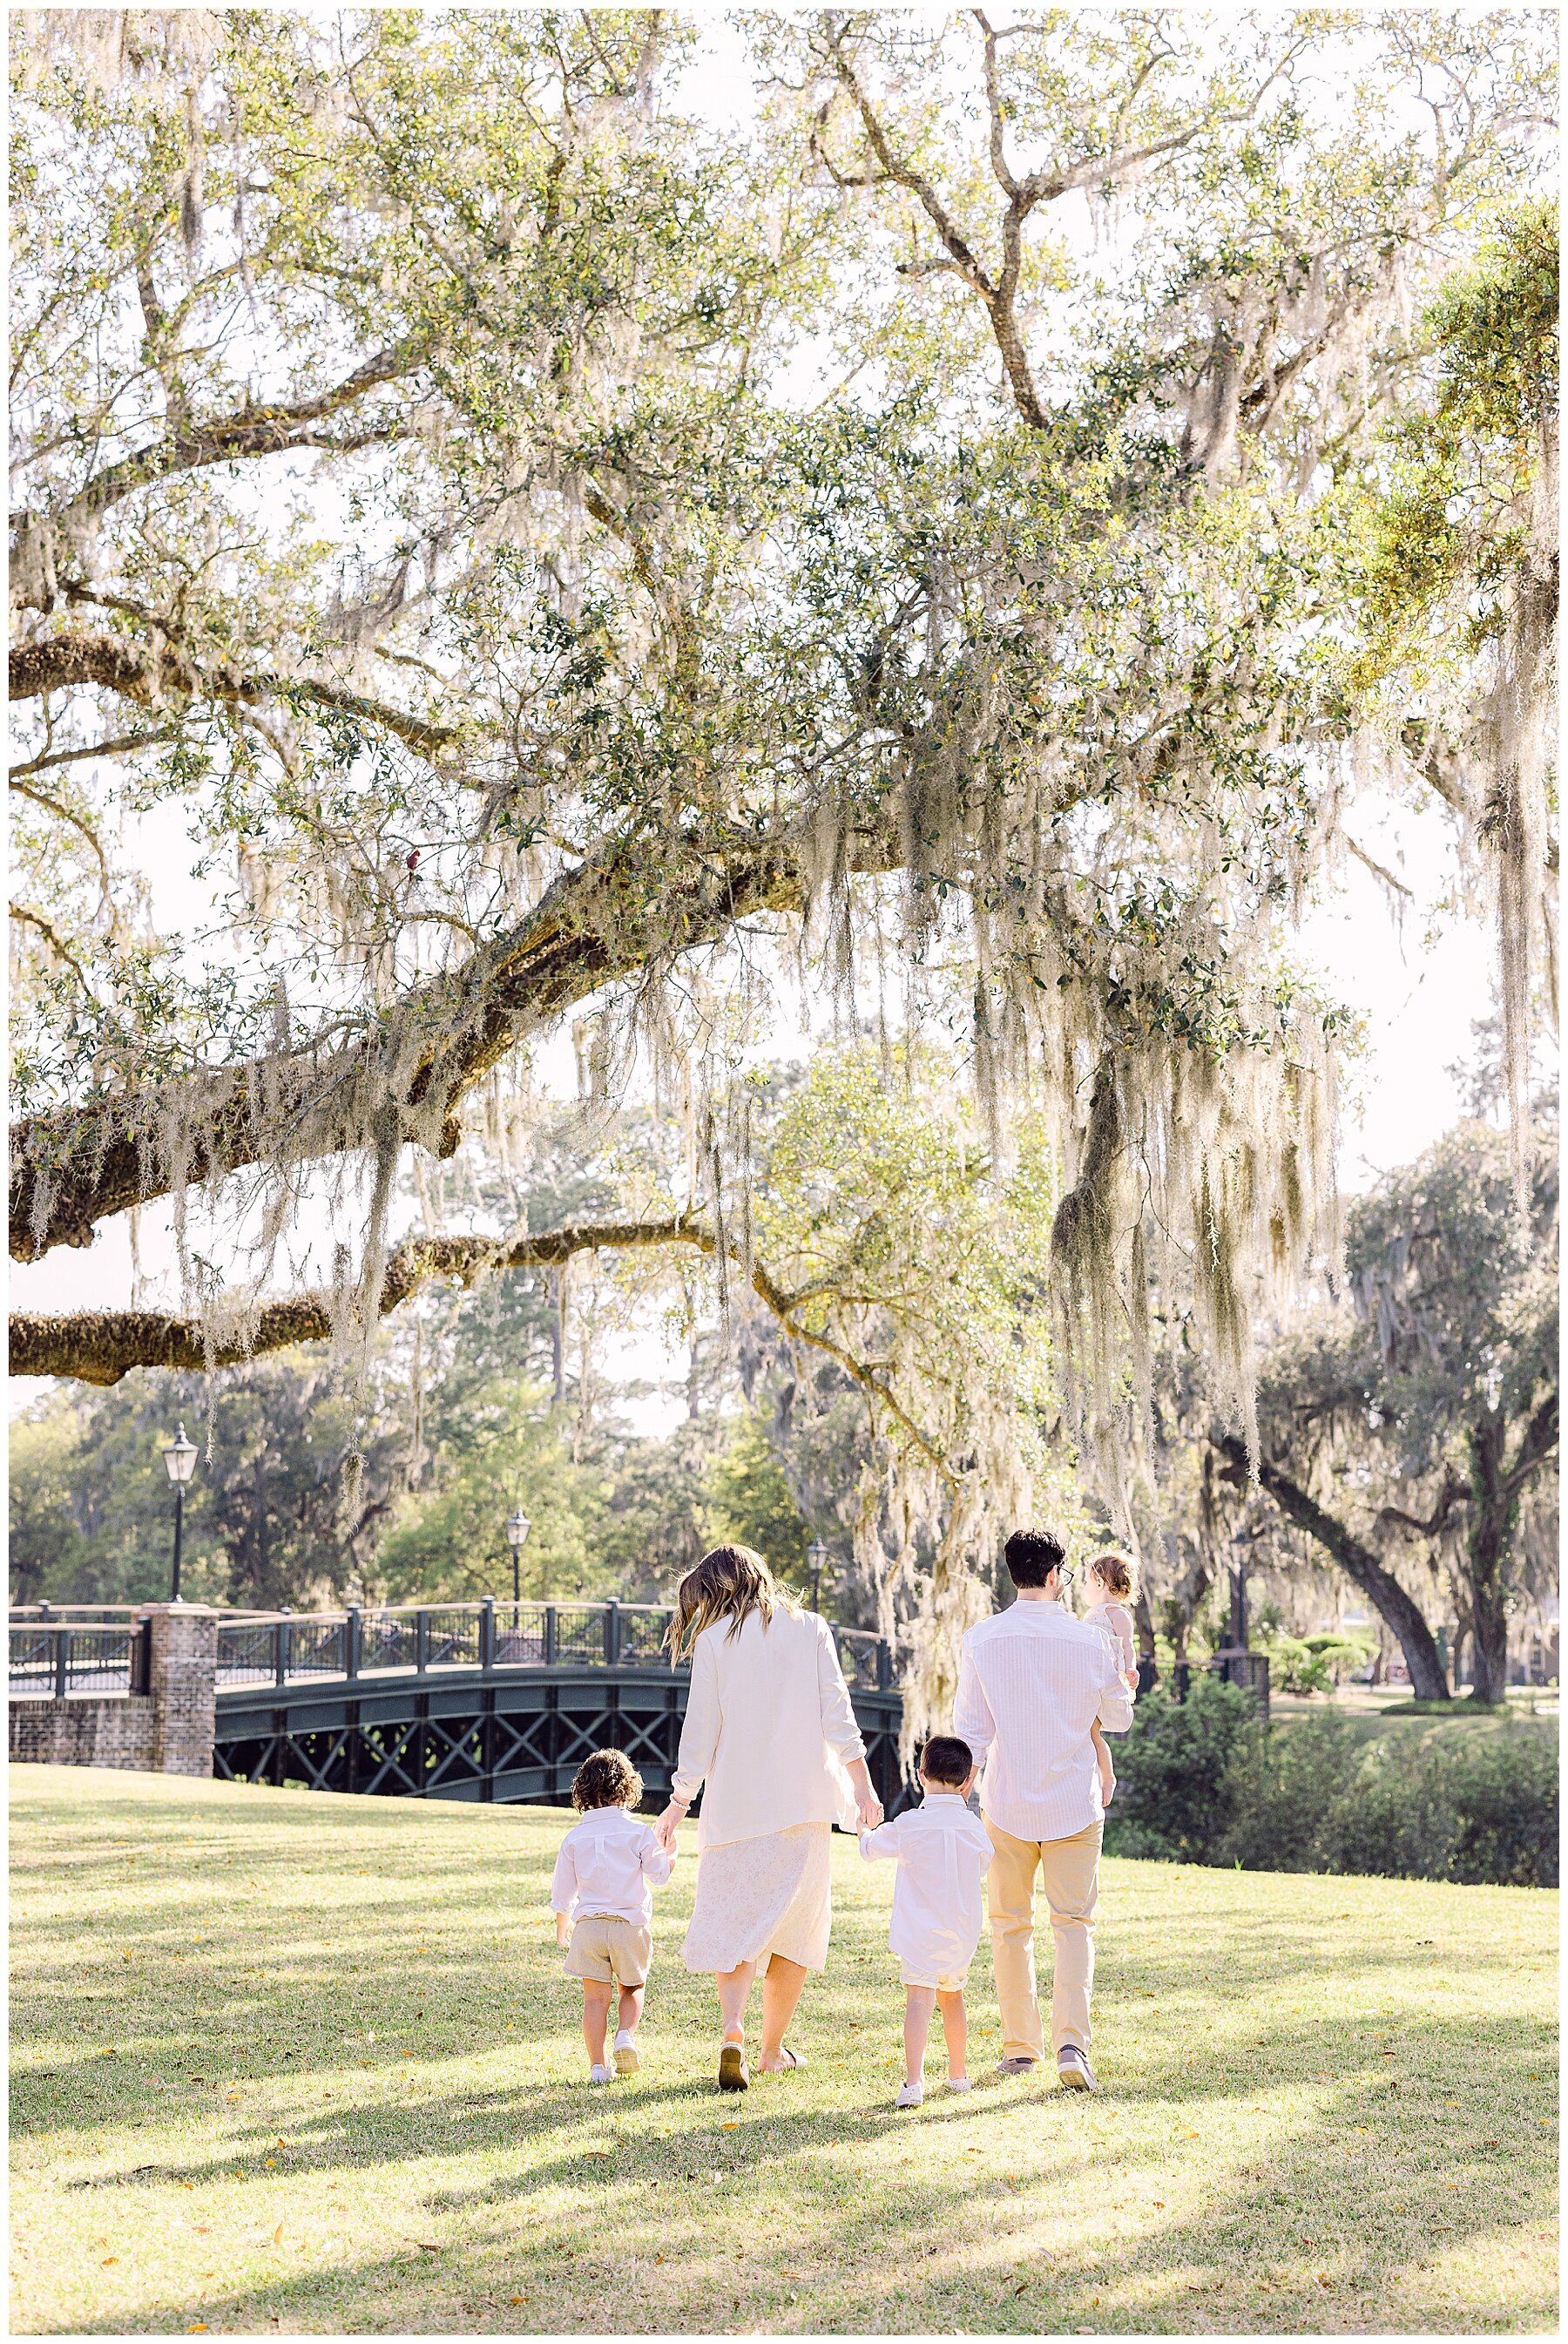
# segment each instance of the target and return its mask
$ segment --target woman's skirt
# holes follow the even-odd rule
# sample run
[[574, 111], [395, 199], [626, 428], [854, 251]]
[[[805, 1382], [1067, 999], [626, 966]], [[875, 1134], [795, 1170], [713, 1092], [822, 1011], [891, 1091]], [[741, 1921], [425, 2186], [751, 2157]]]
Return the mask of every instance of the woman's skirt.
[[699, 1973], [726, 1972], [749, 1962], [764, 1972], [774, 1954], [818, 1973], [825, 1967], [830, 1930], [830, 1824], [815, 1821], [763, 1836], [711, 1846], [699, 1854], [694, 1910], [681, 1952], [689, 1970]]

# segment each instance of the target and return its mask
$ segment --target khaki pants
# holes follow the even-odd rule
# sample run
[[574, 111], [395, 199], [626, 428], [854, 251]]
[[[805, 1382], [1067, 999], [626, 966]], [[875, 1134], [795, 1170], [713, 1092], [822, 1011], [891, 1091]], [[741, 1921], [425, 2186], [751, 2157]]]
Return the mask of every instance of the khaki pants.
[[1016, 1839], [985, 1819], [994, 1852], [987, 1881], [997, 1992], [1003, 2034], [1002, 2057], [1043, 2060], [1045, 2052], [1036, 1987], [1033, 1942], [1035, 1876], [1038, 1868], [1050, 1913], [1054, 1944], [1051, 2044], [1055, 2054], [1072, 2044], [1087, 2053], [1091, 2043], [1090, 2011], [1093, 1975], [1093, 1927], [1103, 1822], [1100, 1819], [1072, 1836], [1040, 1844]]

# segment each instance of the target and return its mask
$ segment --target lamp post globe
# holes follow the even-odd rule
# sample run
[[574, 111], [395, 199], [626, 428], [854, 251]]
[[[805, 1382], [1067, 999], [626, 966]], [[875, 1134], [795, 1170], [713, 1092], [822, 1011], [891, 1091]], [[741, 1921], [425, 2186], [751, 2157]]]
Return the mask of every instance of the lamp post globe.
[[196, 1445], [189, 1441], [182, 1421], [178, 1426], [176, 1442], [164, 1445], [162, 1454], [169, 1480], [175, 1490], [176, 1512], [170, 1601], [181, 1601], [180, 1586], [183, 1547], [183, 1512], [185, 1490], [193, 1475], [197, 1454]]
[[514, 1613], [520, 1602], [520, 1556], [531, 1528], [530, 1521], [519, 1506], [507, 1521], [504, 1531], [512, 1552]]

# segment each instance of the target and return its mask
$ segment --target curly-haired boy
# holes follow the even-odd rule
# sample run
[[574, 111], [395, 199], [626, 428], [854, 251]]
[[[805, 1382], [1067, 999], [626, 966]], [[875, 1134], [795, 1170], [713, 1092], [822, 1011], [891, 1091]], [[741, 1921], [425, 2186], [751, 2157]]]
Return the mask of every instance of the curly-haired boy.
[[[590, 2062], [589, 2083], [599, 2086], [637, 2071], [640, 2063], [636, 2037], [651, 1954], [652, 1887], [669, 1879], [674, 1859], [633, 1813], [643, 1794], [642, 1781], [623, 1752], [605, 1748], [588, 1757], [573, 1780], [572, 1801], [581, 1818], [566, 1835], [558, 1854], [551, 1891], [558, 1944], [568, 1946], [565, 1972], [584, 1984], [583, 2034]], [[609, 2003], [618, 1986], [618, 2006], [612, 2069], [605, 2056]]]

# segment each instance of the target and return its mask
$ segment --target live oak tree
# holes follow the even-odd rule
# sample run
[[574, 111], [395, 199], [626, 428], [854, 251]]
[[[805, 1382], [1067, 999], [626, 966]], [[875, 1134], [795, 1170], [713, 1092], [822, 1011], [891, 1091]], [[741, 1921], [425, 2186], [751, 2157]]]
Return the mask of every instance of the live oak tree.
[[[732, 1240], [749, 1153], [732, 1066], [787, 966], [849, 1015], [871, 989], [895, 1024], [941, 1015], [964, 1037], [986, 1147], [1005, 1164], [1018, 1097], [1064, 1167], [1052, 1248], [1060, 1326], [1091, 1440], [1146, 1346], [1151, 1277], [1180, 1297], [1250, 1438], [1252, 1310], [1307, 1261], [1331, 1182], [1338, 1015], [1290, 972], [1285, 930], [1333, 844], [1362, 747], [1443, 777], [1464, 819], [1495, 800], [1475, 693], [1540, 699], [1539, 630], [1496, 633], [1432, 680], [1346, 581], [1388, 490], [1387, 419], [1427, 403], [1456, 463], [1492, 425], [1451, 399], [1423, 306], [1529, 189], [1548, 112], [1548, 47], [1533, 15], [1199, 21], [1142, 11], [996, 27], [979, 11], [928, 32], [898, 14], [749, 20], [760, 110], [741, 130], [703, 122], [683, 94], [701, 27], [667, 12], [289, 14], [238, 9], [25, 16], [15, 44], [13, 701], [18, 704], [12, 1253], [34, 1260], [156, 1198], [171, 1199], [186, 1287], [181, 1311], [35, 1318], [14, 1330], [25, 1369], [109, 1379], [139, 1360], [215, 1364], [316, 1332], [349, 1344], [428, 1278], [608, 1246], [691, 1245], [771, 1276]], [[686, 1122], [689, 1184], [666, 1216], [483, 1240], [447, 1231], [392, 1249], [387, 1215], [407, 1150], [448, 1155], [479, 1109], [499, 1123], [518, 1053], [578, 1011], [589, 1085], [619, 1096], [639, 1068]], [[275, 1293], [301, 1183], [327, 1161], [371, 1167], [365, 1233], [321, 1294]], [[212, 908], [183, 928], [139, 841], [178, 811]], [[220, 1279], [186, 1236], [204, 1197], [260, 1236]], [[1540, 890], [1544, 825], [1504, 812], [1519, 886]], [[1521, 495], [1544, 477], [1544, 424], [1513, 449]]]
[[1532, 1572], [1549, 1580], [1555, 1550], [1554, 1473], [1558, 1450], [1556, 1250], [1558, 1191], [1555, 1171], [1536, 1170], [1527, 1228], [1518, 1225], [1505, 1141], [1493, 1128], [1464, 1124], [1416, 1163], [1384, 1179], [1350, 1212], [1346, 1246], [1350, 1308], [1311, 1322], [1270, 1357], [1260, 1386], [1261, 1450], [1249, 1461], [1232, 1437], [1220, 1441], [1238, 1479], [1252, 1465], [1266, 1494], [1344, 1571], [1381, 1612], [1403, 1649], [1417, 1695], [1442, 1699], [1448, 1688], [1423, 1612], [1396, 1567], [1412, 1554], [1453, 1583], [1472, 1644], [1475, 1698], [1498, 1702], [1507, 1685], [1508, 1617]]

